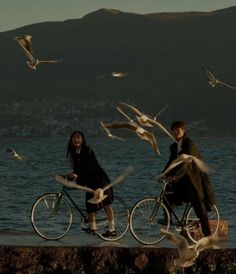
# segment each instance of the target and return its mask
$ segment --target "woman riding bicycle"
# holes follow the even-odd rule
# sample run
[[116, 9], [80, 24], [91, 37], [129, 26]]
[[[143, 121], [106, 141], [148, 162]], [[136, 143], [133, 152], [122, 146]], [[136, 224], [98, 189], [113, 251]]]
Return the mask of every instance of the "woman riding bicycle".
[[[170, 205], [179, 205], [183, 202], [190, 202], [192, 205], [196, 214], [200, 220], [201, 224], [202, 232], [206, 237], [211, 234], [207, 212], [210, 211], [215, 202], [215, 197], [212, 185], [207, 174], [201, 171], [193, 161], [192, 163], [187, 165], [183, 164], [178, 165], [167, 173], [167, 176], [172, 176], [175, 180], [172, 184], [168, 185], [166, 190], [169, 192], [166, 197]], [[170, 166], [170, 164], [182, 154], [185, 154], [197, 157], [198, 159], [202, 159], [199, 152], [193, 141], [186, 136], [186, 126], [184, 122], [180, 121], [176, 121], [172, 123], [171, 128], [172, 133], [177, 142], [172, 144], [170, 147], [170, 155], [169, 160], [166, 165], [163, 172]], [[159, 221], [165, 223], [165, 217], [164, 220]], [[184, 176], [178, 176], [179, 174]]]
[[[70, 135], [67, 151], [67, 157], [70, 161], [72, 165], [73, 172], [68, 175], [68, 179], [75, 180], [79, 184], [94, 189], [102, 188], [106, 185], [110, 183], [108, 176], [99, 164], [93, 151], [90, 147], [86, 145], [86, 140], [83, 133], [80, 131], [75, 131]], [[102, 202], [95, 204], [90, 203], [89, 201], [93, 196], [93, 194], [86, 192], [86, 208], [88, 215], [88, 228], [84, 229], [91, 234], [96, 234], [96, 220], [95, 213], [103, 207], [105, 211], [108, 219], [108, 231], [104, 233], [104, 237], [112, 237], [116, 236], [113, 211], [111, 206], [113, 199], [113, 191], [111, 187], [104, 192], [105, 195], [108, 195]]]

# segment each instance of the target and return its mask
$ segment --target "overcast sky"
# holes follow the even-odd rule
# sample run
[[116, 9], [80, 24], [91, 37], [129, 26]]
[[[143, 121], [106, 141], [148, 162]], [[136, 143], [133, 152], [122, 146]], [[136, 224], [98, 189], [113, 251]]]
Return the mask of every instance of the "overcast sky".
[[211, 11], [232, 6], [236, 6], [236, 0], [0, 0], [0, 32], [9, 30], [35, 23], [49, 21], [63, 21], [67, 19], [72, 19], [80, 18], [89, 13], [102, 8], [109, 8], [118, 9], [125, 12], [131, 12], [143, 14], [148, 13], [182, 11]]

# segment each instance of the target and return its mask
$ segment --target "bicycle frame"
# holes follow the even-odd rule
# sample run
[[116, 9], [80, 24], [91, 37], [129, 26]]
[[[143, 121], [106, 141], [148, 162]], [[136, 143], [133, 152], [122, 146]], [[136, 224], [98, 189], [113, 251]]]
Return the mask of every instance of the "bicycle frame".
[[[160, 233], [160, 229], [164, 227], [167, 231], [170, 229], [171, 221], [171, 216], [173, 217], [174, 225], [175, 230], [181, 233], [195, 243], [202, 237], [201, 224], [200, 220], [190, 202], [184, 203], [182, 207], [178, 210], [168, 200], [168, 195], [172, 195], [168, 188], [165, 187], [171, 182], [169, 178], [163, 178], [159, 181], [163, 184], [159, 188], [158, 194], [154, 197], [149, 197], [141, 198], [133, 207], [131, 211], [130, 220], [130, 228], [131, 232], [135, 239], [136, 239], [143, 244], [155, 244], [161, 241], [165, 236]], [[219, 214], [215, 204], [213, 208], [212, 214], [210, 214], [209, 220], [213, 218], [217, 220], [216, 226], [212, 227], [211, 231], [214, 236], [217, 231], [219, 223]], [[163, 221], [160, 217], [164, 215], [165, 219]]]
[[65, 195], [70, 201], [73, 205], [83, 218], [86, 223], [87, 221], [87, 214], [84, 214], [83, 212], [74, 201], [67, 191], [66, 192], [66, 187], [63, 186], [61, 192], [58, 193], [58, 197], [56, 201], [54, 209], [50, 217], [52, 217], [56, 215], [56, 213], [60, 206], [60, 204], [62, 200], [63, 195]]
[[[181, 219], [178, 217], [173, 208], [170, 204], [165, 195], [166, 191], [166, 187], [170, 182], [166, 179], [162, 179], [161, 182], [165, 184], [164, 185], [158, 198], [157, 199], [157, 200], [165, 205], [166, 205], [167, 209], [168, 209], [169, 213], [173, 215], [176, 221], [176, 225], [182, 227], [180, 228], [184, 228], [186, 225], [186, 221], [187, 213], [191, 207], [191, 204], [187, 202], [182, 216]], [[157, 214], [159, 206], [158, 202], [157, 205], [154, 209], [152, 214], [152, 218]]]

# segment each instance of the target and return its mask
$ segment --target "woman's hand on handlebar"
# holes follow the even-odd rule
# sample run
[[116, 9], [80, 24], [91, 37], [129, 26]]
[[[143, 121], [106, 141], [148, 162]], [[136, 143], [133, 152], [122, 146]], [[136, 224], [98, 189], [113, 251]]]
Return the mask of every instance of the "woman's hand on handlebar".
[[71, 173], [67, 175], [68, 180], [75, 181], [78, 177], [79, 176], [75, 173]]

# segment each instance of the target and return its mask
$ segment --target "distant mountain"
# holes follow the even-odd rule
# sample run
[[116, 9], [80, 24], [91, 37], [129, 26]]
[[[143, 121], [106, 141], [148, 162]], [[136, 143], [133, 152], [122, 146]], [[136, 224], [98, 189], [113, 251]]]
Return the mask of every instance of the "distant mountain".
[[[10, 31], [0, 33], [0, 88], [1, 92], [0, 111], [1, 115], [0, 124], [7, 136], [6, 126], [17, 127], [17, 118], [21, 117], [25, 124], [32, 123], [32, 119], [23, 115], [22, 109], [8, 116], [2, 109], [14, 109], [15, 104], [22, 104], [27, 113], [27, 106], [34, 109], [34, 102], [47, 102], [48, 112], [44, 113], [45, 117], [57, 117], [50, 110], [50, 105], [56, 101], [61, 104], [65, 102], [62, 108], [69, 109], [72, 102], [108, 102], [109, 106], [114, 105], [119, 101], [130, 102], [147, 113], [154, 114], [168, 103], [169, 107], [160, 119], [167, 124], [176, 119], [183, 119], [192, 125], [191, 131], [195, 129], [194, 133], [201, 135], [236, 136], [236, 125], [234, 121], [236, 110], [236, 91], [219, 87], [213, 88], [208, 85], [206, 75], [199, 64], [204, 63], [219, 79], [236, 87], [236, 36], [235, 32], [236, 18], [236, 6], [230, 8], [209, 12], [160, 13], [143, 15], [108, 9], [101, 9], [87, 15], [80, 19], [67, 20], [63, 22], [47, 22], [30, 25]], [[33, 45], [34, 55], [40, 59], [64, 59], [60, 64], [40, 64], [37, 71], [31, 71], [26, 67], [24, 54], [13, 37], [28, 34], [33, 35]], [[100, 119], [100, 108], [93, 108], [89, 114], [95, 122]], [[108, 74], [115, 72], [128, 72], [128, 76], [121, 79], [112, 77]], [[102, 110], [103, 114], [107, 117], [117, 112], [109, 107]], [[86, 121], [86, 112], [82, 110], [83, 116], [79, 119]], [[42, 114], [37, 106], [38, 116]], [[73, 117], [77, 113], [71, 113], [71, 122]], [[99, 78], [102, 74], [108, 76]], [[58, 108], [52, 107], [52, 111]]]

